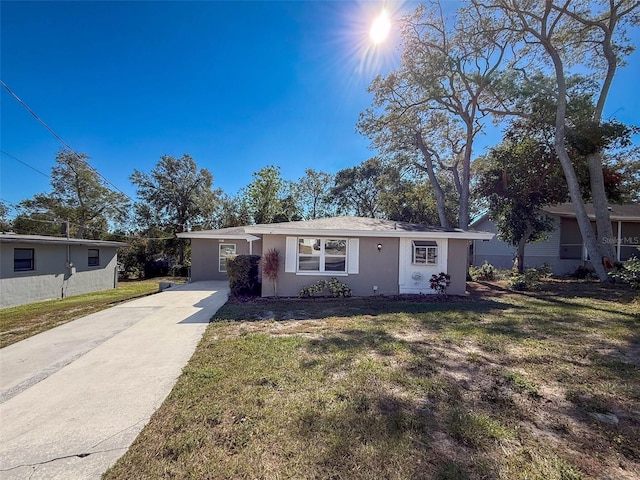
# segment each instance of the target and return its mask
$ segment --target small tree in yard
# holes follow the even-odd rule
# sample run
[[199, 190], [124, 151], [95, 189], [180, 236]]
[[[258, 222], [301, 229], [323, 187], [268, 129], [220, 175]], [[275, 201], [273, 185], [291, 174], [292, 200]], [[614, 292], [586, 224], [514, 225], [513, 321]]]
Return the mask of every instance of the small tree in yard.
[[279, 254], [278, 250], [274, 249], [270, 249], [264, 256], [263, 261], [263, 275], [271, 281], [273, 288], [274, 292], [274, 296], [277, 297], [277, 283], [279, 272]]

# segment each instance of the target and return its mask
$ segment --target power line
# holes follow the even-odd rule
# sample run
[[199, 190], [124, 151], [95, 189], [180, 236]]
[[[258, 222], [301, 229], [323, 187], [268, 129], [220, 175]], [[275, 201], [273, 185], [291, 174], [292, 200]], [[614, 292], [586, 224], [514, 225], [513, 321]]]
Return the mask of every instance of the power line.
[[114, 189], [122, 194], [131, 202], [133, 202], [132, 198], [112, 183], [87, 161], [80, 156], [74, 149], [51, 128], [23, 101], [12, 91], [4, 81], [0, 80], [0, 83], [11, 96], [17, 101], [43, 126], [59, 141], [81, 161], [82, 161], [90, 168], [101, 178], [108, 184], [112, 186]]
[[[48, 220], [41, 218], [35, 218], [25, 215], [17, 214], [15, 218], [21, 215], [24, 220], [43, 223], [58, 224], [67, 221], [45, 213], [35, 213], [38, 215], [51, 218], [53, 220]], [[140, 240], [172, 240], [177, 237], [148, 237], [137, 235], [132, 235], [117, 233], [109, 233], [109, 235], [124, 238]], [[8, 204], [12, 206], [16, 209], [21, 209], [20, 205], [14, 203], [0, 197], [0, 202]], [[86, 225], [82, 228], [100, 233], [104, 233], [103, 229]], [[69, 222], [70, 226], [80, 227], [81, 225], [73, 222]]]
[[23, 161], [3, 150], [0, 150], [0, 154], [1, 153], [10, 158], [24, 165], [42, 175], [50, 179], [51, 179], [50, 175], [47, 174], [38, 169]]

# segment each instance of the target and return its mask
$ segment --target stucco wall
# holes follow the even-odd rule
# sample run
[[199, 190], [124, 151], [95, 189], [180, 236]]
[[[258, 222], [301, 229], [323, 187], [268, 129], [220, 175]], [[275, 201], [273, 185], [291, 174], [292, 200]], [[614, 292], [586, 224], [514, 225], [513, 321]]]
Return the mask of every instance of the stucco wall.
[[[241, 239], [237, 240], [197, 239], [191, 239], [191, 281], [216, 280], [228, 280], [226, 272], [219, 272], [219, 246], [221, 243], [228, 244], [236, 244], [236, 254], [250, 254], [250, 248], [248, 241]], [[261, 255], [261, 240], [253, 241], [252, 253], [256, 255]]]
[[[97, 247], [69, 246], [70, 260], [76, 270], [74, 274], [67, 266], [67, 245], [56, 245], [21, 243], [0, 243], [0, 308], [8, 307], [114, 288], [117, 284], [117, 262], [116, 247], [98, 247], [100, 266], [88, 267], [88, 249]], [[34, 271], [14, 272], [14, 248], [26, 248], [34, 250]]]
[[449, 239], [448, 244], [447, 273], [451, 276], [451, 283], [447, 290], [447, 294], [458, 295], [464, 295], [466, 290], [467, 260], [467, 256], [469, 245], [469, 240]]
[[[398, 252], [399, 244], [398, 239], [373, 237], [369, 238], [359, 238], [359, 273], [344, 275], [328, 274], [324, 275], [312, 274], [301, 275], [294, 273], [285, 273], [286, 235], [264, 235], [263, 240], [263, 252], [273, 248], [280, 252], [280, 265], [278, 283], [278, 296], [297, 296], [303, 287], [311, 285], [321, 279], [328, 279], [334, 276], [351, 288], [353, 295], [358, 296], [369, 296], [374, 294], [373, 286], [378, 286], [377, 295], [393, 295], [398, 293]], [[263, 279], [262, 296], [273, 296], [273, 289], [268, 280]], [[380, 242], [382, 249], [378, 251], [377, 246]]]

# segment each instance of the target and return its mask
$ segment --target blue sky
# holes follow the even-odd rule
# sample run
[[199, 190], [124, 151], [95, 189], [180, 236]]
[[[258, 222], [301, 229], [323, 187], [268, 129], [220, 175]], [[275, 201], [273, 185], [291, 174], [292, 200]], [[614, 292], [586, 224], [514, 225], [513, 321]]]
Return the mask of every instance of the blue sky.
[[[251, 174], [270, 163], [281, 167], [285, 179], [297, 180], [307, 167], [329, 172], [356, 165], [374, 155], [367, 139], [354, 132], [358, 116], [372, 101], [365, 89], [377, 73], [386, 73], [398, 63], [397, 37], [375, 52], [368, 41], [368, 25], [383, 3], [363, 0], [359, 2], [338, 1], [230, 2], [1, 2], [1, 79], [76, 151], [89, 154], [91, 164], [120, 189], [134, 198], [135, 189], [128, 180], [134, 168], [149, 172], [163, 154], [178, 156], [187, 153], [214, 174], [214, 186], [232, 195], [251, 181]], [[2, 88], [1, 98], [1, 150], [48, 174], [61, 144]], [[49, 179], [3, 154], [1, 158], [0, 198], [14, 203], [50, 189]], [[607, 110], [623, 122], [640, 124], [640, 103], [636, 88], [640, 75], [640, 54], [635, 52], [617, 78]], [[418, 3], [404, 2], [395, 11], [411, 11]], [[487, 138], [482, 142], [492, 144], [498, 139]]]

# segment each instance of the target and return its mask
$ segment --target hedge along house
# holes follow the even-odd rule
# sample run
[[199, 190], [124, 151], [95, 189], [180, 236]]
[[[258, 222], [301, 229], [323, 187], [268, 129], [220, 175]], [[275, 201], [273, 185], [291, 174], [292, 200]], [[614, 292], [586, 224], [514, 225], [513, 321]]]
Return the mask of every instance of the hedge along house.
[[[335, 277], [350, 287], [356, 296], [434, 293], [429, 284], [430, 275], [445, 272], [451, 276], [451, 284], [447, 291], [451, 294], [465, 294], [468, 249], [470, 240], [492, 239], [492, 233], [451, 229], [371, 218], [349, 217], [334, 217], [307, 221], [255, 225], [214, 230], [179, 233], [179, 238], [191, 238], [192, 258], [191, 281], [226, 279], [226, 257], [237, 254], [251, 254], [262, 255], [272, 249], [278, 250], [281, 259], [278, 280], [278, 293], [283, 296], [296, 296], [302, 288], [323, 279]], [[269, 296], [273, 290], [264, 282], [262, 296]]]
[[[578, 226], [575, 209], [571, 202], [541, 208], [543, 212], [553, 223], [553, 228], [544, 240], [525, 245], [525, 267], [537, 267], [545, 263], [551, 265], [553, 273], [562, 275], [574, 273], [578, 266], [589, 266], [591, 261]], [[624, 261], [635, 255], [639, 256], [640, 238], [640, 204], [626, 204], [620, 205], [612, 204], [609, 209], [612, 224], [613, 238], [603, 239], [613, 246], [616, 257], [612, 261]], [[489, 241], [473, 241], [473, 265], [480, 265], [485, 261], [499, 268], [513, 268], [516, 248], [496, 237]], [[496, 233], [496, 226], [488, 215], [484, 215], [471, 224], [475, 228]], [[595, 215], [592, 203], [585, 205], [595, 231]]]
[[115, 288], [117, 284], [117, 249], [128, 245], [120, 242], [62, 238], [57, 237], [3, 233], [0, 237], [0, 308], [15, 306], [36, 302]]

